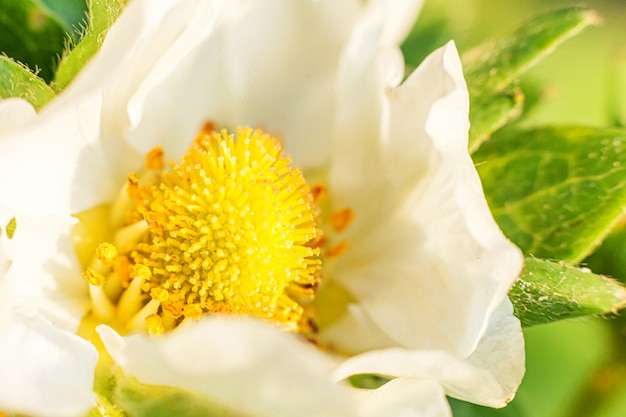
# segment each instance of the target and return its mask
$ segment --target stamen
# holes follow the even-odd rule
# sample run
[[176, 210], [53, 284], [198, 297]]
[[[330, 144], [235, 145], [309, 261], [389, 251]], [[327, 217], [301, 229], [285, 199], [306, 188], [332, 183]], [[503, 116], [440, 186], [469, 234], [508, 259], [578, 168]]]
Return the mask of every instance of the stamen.
[[206, 121], [203, 126], [201, 132], [205, 134], [210, 134], [216, 131], [216, 125], [211, 121]]
[[96, 258], [105, 266], [113, 266], [115, 259], [118, 254], [118, 252], [115, 246], [107, 242], [102, 242], [104, 243], [99, 244], [96, 250]]
[[163, 322], [160, 316], [156, 314], [152, 314], [147, 316], [145, 320], [148, 333], [152, 335], [159, 335], [164, 333], [165, 329]]
[[83, 276], [89, 283], [90, 284], [94, 286], [102, 286], [104, 285], [106, 281], [106, 277], [102, 274], [93, 270], [92, 268], [88, 268], [83, 272]]
[[92, 301], [92, 312], [94, 316], [104, 321], [109, 321], [114, 319], [115, 315], [115, 306], [108, 297], [103, 288], [104, 287], [99, 286], [89, 285], [89, 291], [90, 297]]
[[146, 331], [146, 318], [151, 315], [157, 315], [160, 305], [158, 301], [154, 300], [150, 300], [145, 306], [130, 319], [127, 321], [125, 330], [129, 330]]
[[189, 304], [184, 306], [183, 311], [183, 315], [187, 318], [193, 319], [197, 319], [201, 317], [203, 313], [203, 310], [200, 304]]
[[115, 260], [113, 264], [113, 270], [119, 277], [121, 281], [123, 287], [126, 287], [133, 277], [131, 275], [133, 266], [127, 256], [118, 256]]
[[331, 247], [327, 250], [326, 255], [330, 258], [332, 258], [337, 257], [346, 252], [349, 248], [349, 243], [346, 241], [342, 241], [336, 245], [332, 247]]
[[[115, 229], [113, 243], [101, 243], [94, 257], [101, 265], [85, 270], [84, 276], [93, 286], [107, 284], [107, 291], [93, 292], [96, 298], [108, 294], [117, 316], [127, 329], [143, 329], [152, 334], [159, 334], [181, 323], [197, 319], [206, 313], [250, 315], [265, 319], [289, 330], [310, 329], [310, 303], [319, 284], [321, 234], [316, 225], [318, 211], [312, 202], [325, 194], [325, 186], [309, 189], [300, 170], [291, 167], [290, 162], [275, 139], [261, 132], [246, 128], [239, 128], [236, 135], [215, 131], [212, 123], [207, 123], [179, 164], [172, 164], [164, 170], [163, 149], [155, 147], [146, 157], [145, 172], [128, 176], [124, 191], [111, 208]], [[98, 316], [112, 316], [107, 306], [100, 306]], [[124, 290], [108, 289], [110, 283]]]
[[137, 174], [133, 173], [130, 173], [127, 178], [127, 192], [128, 196], [132, 198], [136, 196], [137, 192], [139, 189], [139, 180]]
[[126, 252], [135, 245], [136, 242], [142, 238], [149, 229], [148, 225], [146, 221], [142, 220], [120, 229], [116, 232], [114, 239], [114, 245], [118, 248], [120, 248], [120, 251]]
[[337, 232], [340, 232], [344, 230], [354, 221], [355, 215], [354, 211], [348, 208], [344, 208], [333, 213], [330, 219], [332, 228]]
[[145, 165], [147, 170], [162, 170], [164, 166], [164, 152], [161, 146], [153, 148], [147, 155]]
[[320, 202], [326, 195], [327, 193], [327, 189], [325, 185], [321, 184], [316, 184], [311, 187], [311, 193], [313, 200], [316, 204]]
[[143, 280], [141, 277], [135, 277], [130, 283], [126, 289], [122, 294], [117, 305], [119, 317], [124, 320], [129, 318], [136, 314], [142, 308], [145, 303], [141, 288]]

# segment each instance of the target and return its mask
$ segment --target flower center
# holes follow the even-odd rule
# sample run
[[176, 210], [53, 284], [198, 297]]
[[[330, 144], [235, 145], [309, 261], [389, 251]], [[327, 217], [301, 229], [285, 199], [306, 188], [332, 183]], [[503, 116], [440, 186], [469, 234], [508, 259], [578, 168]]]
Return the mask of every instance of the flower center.
[[156, 148], [148, 155], [145, 172], [130, 175], [124, 190], [111, 209], [111, 222], [116, 230], [112, 242], [98, 245], [94, 259], [83, 275], [89, 281], [95, 315], [124, 326], [123, 331], [142, 328], [151, 333], [160, 333], [188, 319], [195, 319], [206, 313], [236, 314], [260, 317], [291, 331], [307, 331], [311, 314], [308, 310], [319, 281], [320, 264], [318, 243], [321, 235], [316, 223], [317, 213], [312, 194], [300, 170], [291, 167], [278, 142], [267, 134], [247, 128], [239, 128], [236, 135], [214, 131], [207, 127], [196, 139], [181, 161], [164, 169], [162, 150]]

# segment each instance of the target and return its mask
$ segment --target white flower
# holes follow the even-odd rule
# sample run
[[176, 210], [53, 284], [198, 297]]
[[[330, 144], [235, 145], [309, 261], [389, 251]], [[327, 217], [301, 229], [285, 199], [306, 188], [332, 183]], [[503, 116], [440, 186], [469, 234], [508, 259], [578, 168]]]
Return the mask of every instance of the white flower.
[[[41, 217], [32, 219], [27, 216], [20, 216], [19, 224], [9, 209], [0, 206], [0, 341], [0, 410], [11, 413], [49, 417], [60, 417], [83, 416], [95, 403], [95, 396], [92, 390], [93, 380], [98, 354], [94, 346], [77, 335], [57, 327], [50, 323], [53, 317], [44, 317], [34, 308], [24, 308], [22, 289], [27, 289], [32, 282], [30, 273], [41, 273], [35, 268], [29, 268], [32, 253], [44, 252], [49, 256], [48, 261], [54, 260], [55, 248], [46, 237], [58, 238], [58, 230], [47, 228], [46, 219]], [[2, 128], [4, 132], [35, 117], [33, 109], [27, 103], [17, 100], [0, 101], [0, 114], [12, 116], [3, 120]], [[31, 291], [30, 296], [45, 303], [48, 297]], [[29, 239], [34, 233], [42, 237], [36, 243]], [[38, 282], [38, 290], [49, 292], [53, 288], [44, 288]], [[61, 267], [61, 257], [59, 265], [48, 264], [49, 268]]]
[[[0, 205], [22, 215], [46, 220], [46, 233], [32, 235], [33, 242], [55, 235], [48, 243], [54, 251], [37, 251], [23, 268], [34, 282], [54, 284], [55, 295], [36, 306], [59, 328], [75, 332], [82, 316], [89, 311], [87, 289], [76, 254], [68, 246], [73, 215], [114, 201], [129, 173], [141, 169], [145, 153], [161, 145], [168, 157], [177, 160], [207, 120], [232, 129], [242, 125], [259, 126], [280, 136], [288, 153], [310, 181], [321, 181], [329, 193], [322, 214], [330, 247], [343, 254], [324, 257], [322, 286], [315, 299], [319, 316], [318, 349], [257, 319], [209, 317], [161, 336], [134, 335], [122, 338], [111, 327], [98, 327], [107, 349], [126, 372], [146, 383], [186, 387], [206, 395], [211, 400], [249, 415], [386, 415], [449, 416], [445, 394], [498, 408], [512, 397], [523, 375], [523, 342], [519, 324], [505, 295], [523, 265], [520, 252], [501, 234], [490, 214], [467, 149], [468, 99], [458, 55], [452, 42], [434, 53], [403, 83], [404, 67], [398, 44], [414, 20], [420, 1], [316, 1], [266, 0], [262, 1], [134, 0], [111, 29], [101, 51], [62, 94], [40, 112], [37, 120], [0, 137], [0, 175], [11, 180], [0, 183]], [[395, 378], [377, 390], [355, 390], [335, 383], [356, 374], [377, 374]], [[32, 305], [32, 293], [46, 284], [34, 284], [17, 290], [24, 305]], [[340, 227], [328, 227], [334, 213], [348, 213]]]

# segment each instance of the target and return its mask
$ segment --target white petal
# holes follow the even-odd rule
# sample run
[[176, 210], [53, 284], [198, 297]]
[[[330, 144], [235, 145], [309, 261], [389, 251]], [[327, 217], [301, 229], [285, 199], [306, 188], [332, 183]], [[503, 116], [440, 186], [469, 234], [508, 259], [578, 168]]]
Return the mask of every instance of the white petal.
[[[124, 135], [128, 127], [127, 100], [139, 87], [144, 75], [165, 52], [161, 47], [177, 35], [177, 28], [170, 24], [161, 26], [163, 16], [181, 1], [137, 1], [132, 3], [110, 30], [101, 50], [77, 76], [64, 92], [43, 108], [37, 121], [0, 141], [0, 153], [4, 157], [0, 168], [0, 175], [9, 180], [0, 182], [0, 202], [27, 213], [75, 213], [111, 200], [118, 192], [129, 172], [141, 167], [142, 157], [129, 147]], [[173, 28], [173, 33], [162, 28]]]
[[[5, 272], [4, 280], [11, 295], [10, 302], [21, 313], [31, 316], [44, 316], [57, 327], [70, 331], [76, 331], [89, 305], [86, 282], [81, 276], [70, 233], [71, 227], [76, 221], [68, 216], [31, 216], [12, 211], [0, 205], [0, 225], [3, 231], [0, 241]], [[16, 219], [16, 226], [12, 239], [7, 238], [6, 226], [12, 217]]]
[[354, 402], [358, 405], [361, 417], [452, 417], [451, 411], [443, 389], [440, 384], [434, 381], [411, 379], [394, 379], [376, 390], [355, 389], [353, 393]]
[[204, 38], [199, 38], [197, 47], [175, 65], [176, 70], [167, 75], [157, 86], [134, 98], [133, 106], [141, 111], [131, 140], [144, 150], [150, 147], [153, 140], [162, 143], [172, 143], [173, 137], [186, 142], [195, 136], [203, 123], [209, 120], [220, 126], [232, 128], [238, 125], [261, 127], [286, 139], [286, 148], [300, 166], [318, 165], [326, 160], [330, 138], [330, 126], [334, 109], [336, 68], [340, 53], [361, 10], [360, 2], [353, 0], [347, 1], [323, 0], [319, 1], [259, 0], [253, 1], [233, 1], [220, 3], [216, 17], [207, 20], [212, 32]]
[[[339, 207], [361, 207], [369, 205], [373, 189], [364, 189], [379, 175], [380, 159], [380, 134], [388, 109], [385, 97], [385, 90], [399, 85], [404, 73], [404, 61], [400, 50], [395, 46], [379, 45], [380, 38], [385, 26], [384, 14], [369, 13], [360, 21], [342, 55], [338, 72], [337, 109], [334, 119], [332, 149], [329, 172], [329, 187], [333, 199]], [[358, 222], [363, 214], [359, 213]]]
[[507, 299], [492, 317], [489, 330], [480, 342], [476, 351], [467, 359], [458, 358], [444, 351], [424, 350], [413, 350], [394, 348], [368, 352], [346, 360], [335, 369], [334, 376], [338, 381], [357, 374], [375, 374], [401, 378], [437, 381], [445, 387], [446, 394], [468, 401], [494, 407], [502, 407], [512, 399], [521, 381], [524, 371], [524, 345], [519, 322], [513, 315], [510, 303]]
[[[99, 124], [97, 117], [98, 103], [94, 99], [78, 103], [71, 107], [58, 107], [51, 105], [42, 111], [35, 122], [4, 137], [0, 142], [0, 153], [2, 160], [0, 167], [0, 176], [5, 179], [0, 182], [0, 204], [8, 205], [25, 213], [45, 213], [49, 214], [70, 213], [74, 207], [81, 208], [83, 200], [101, 202], [103, 196], [113, 192], [109, 179], [104, 154], [95, 144], [90, 143], [97, 135]], [[89, 184], [80, 189], [80, 194], [73, 193], [77, 184]]]
[[450, 383], [447, 387], [447, 393], [462, 400], [494, 407], [501, 407], [505, 405], [512, 399], [520, 384], [525, 372], [525, 361], [524, 340], [519, 320], [513, 314], [512, 306], [507, 297], [491, 317], [488, 329], [475, 350], [467, 361], [478, 368], [487, 370], [492, 373], [502, 389], [494, 392], [477, 390], [476, 387], [459, 385], [454, 386]]
[[[190, 0], [172, 0], [156, 2], [148, 0], [142, 0], [131, 3], [110, 31], [96, 63], [101, 71], [105, 71], [113, 64], [119, 69], [104, 87], [102, 120], [104, 130], [111, 136], [130, 140], [130, 145], [144, 153], [158, 145], [165, 145], [166, 151], [170, 151], [168, 143], [182, 143], [185, 149], [193, 137], [175, 132], [173, 137], [149, 134], [140, 140], [145, 143], [137, 144], [129, 134], [138, 112], [136, 98], [145, 96], [146, 92], [159, 86], [163, 79], [180, 70], [180, 61], [193, 51], [207, 34], [212, 31], [218, 1]], [[160, 102], [151, 104], [163, 109], [164, 115], [171, 116], [179, 106], [172, 101], [173, 97], [165, 95]], [[147, 147], [142, 147], [146, 142], [150, 143]]]
[[287, 416], [301, 416], [305, 409], [307, 416], [341, 416], [350, 415], [340, 388], [332, 383], [329, 378], [332, 363], [309, 345], [264, 323], [244, 319], [208, 318], [186, 328], [180, 328], [156, 339], [140, 334], [123, 339], [107, 326], [98, 326], [98, 331], [108, 351], [119, 365], [128, 373], [135, 376], [144, 383], [183, 387], [206, 395], [208, 399], [226, 407], [232, 407], [242, 414], [248, 415]]
[[439, 381], [444, 384], [452, 380], [454, 385], [458, 384], [470, 387], [477, 387], [481, 390], [495, 392], [499, 390], [499, 386], [494, 377], [489, 372], [478, 369], [459, 358], [455, 357], [444, 351], [428, 350], [411, 350], [399, 348], [390, 348], [365, 353], [349, 358], [334, 371], [335, 380], [340, 381], [352, 375], [365, 374], [375, 374], [401, 378], [428, 379]]
[[[490, 315], [501, 302], [521, 269], [523, 260], [520, 252], [502, 234], [492, 218], [482, 192], [480, 182], [467, 151], [468, 99], [458, 56], [452, 43], [431, 55], [400, 88], [387, 91], [388, 117], [381, 113], [381, 133], [369, 132], [377, 138], [382, 157], [373, 159], [365, 151], [352, 153], [338, 160], [353, 165], [361, 164], [366, 181], [345, 196], [340, 203], [353, 209], [357, 217], [346, 234], [352, 248], [340, 258], [333, 275], [351, 292], [375, 324], [399, 344], [410, 348], [443, 349], [463, 358], [473, 351], [486, 329]], [[369, 167], [360, 161], [349, 161], [351, 155], [370, 157]], [[346, 189], [341, 177], [334, 177], [338, 188]]]
[[353, 303], [348, 305], [346, 313], [342, 315], [328, 326], [322, 327], [318, 337], [321, 342], [348, 352], [361, 352], [376, 349], [395, 346], [396, 342], [392, 339], [372, 321], [362, 306]]
[[35, 110], [31, 104], [25, 100], [18, 98], [7, 98], [9, 99], [0, 100], [0, 136], [4, 135], [16, 129], [32, 122], [36, 119], [37, 115]]
[[0, 317], [0, 322], [8, 318], [8, 322], [0, 323], [0, 388], [0, 411], [46, 417], [62, 417], [83, 416], [95, 403], [95, 396], [92, 389], [98, 353], [94, 346], [74, 334], [58, 329], [43, 321], [15, 315], [11, 317]]

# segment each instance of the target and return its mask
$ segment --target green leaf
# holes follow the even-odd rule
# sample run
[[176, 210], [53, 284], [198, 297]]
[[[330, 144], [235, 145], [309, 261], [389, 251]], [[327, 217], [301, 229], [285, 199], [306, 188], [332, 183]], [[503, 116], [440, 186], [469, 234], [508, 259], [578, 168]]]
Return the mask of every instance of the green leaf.
[[200, 394], [179, 388], [174, 387], [143, 384], [134, 378], [122, 377], [118, 379], [118, 385], [114, 394], [114, 403], [124, 411], [124, 415], [131, 417], [168, 417], [172, 416], [201, 417], [243, 417], [241, 413], [225, 409], [210, 402], [207, 398]]
[[36, 0], [0, 0], [0, 52], [1, 52], [17, 61], [22, 62], [31, 68], [38, 69], [39, 76], [48, 82], [53, 76], [53, 68], [56, 64], [57, 58], [63, 51], [70, 29], [48, 9], [40, 2]]
[[531, 258], [526, 258], [524, 271], [508, 294], [514, 306], [514, 313], [520, 320], [523, 326], [529, 326], [547, 323], [568, 318], [614, 312], [626, 306], [626, 288], [615, 281], [604, 276], [594, 274], [586, 269], [581, 269], [547, 261]]
[[500, 91], [509, 85], [524, 72], [554, 50], [558, 45], [577, 34], [589, 25], [599, 23], [601, 19], [597, 13], [593, 11], [579, 8], [569, 8], [556, 11], [534, 19], [520, 27], [508, 35], [482, 44], [470, 50], [463, 54], [463, 62], [466, 76], [470, 85], [482, 91]]
[[[504, 126], [505, 124], [518, 118], [523, 113], [525, 99], [524, 95], [520, 89], [513, 86], [510, 90], [506, 90], [489, 94], [478, 95], [471, 99], [471, 109], [479, 109], [479, 115], [471, 121], [471, 131], [474, 137], [481, 136], [486, 137], [496, 130]], [[473, 146], [477, 146], [479, 142], [473, 142]], [[476, 149], [471, 149], [470, 152], [474, 151]]]
[[470, 96], [470, 119], [472, 127], [470, 131], [470, 152], [474, 152], [489, 135], [504, 124], [520, 115], [520, 109], [512, 105], [508, 114], [502, 106], [499, 118], [494, 117], [494, 112], [489, 110], [490, 98], [504, 91], [510, 91], [517, 79], [526, 71], [555, 49], [561, 43], [579, 33], [585, 28], [600, 21], [599, 16], [593, 11], [577, 8], [567, 8], [539, 17], [520, 27], [508, 35], [486, 42], [464, 53], [462, 59]]
[[80, 42], [69, 52], [64, 55], [60, 62], [53, 84], [56, 91], [62, 91], [73, 79], [89, 60], [100, 48], [108, 30], [118, 17], [122, 9], [121, 0], [88, 0], [88, 26]]
[[0, 98], [18, 97], [26, 100], [32, 104], [36, 109], [40, 108], [55, 96], [54, 92], [43, 80], [32, 73], [26, 68], [6, 57], [0, 56]]
[[605, 237], [623, 214], [626, 203], [626, 131], [617, 129], [599, 129], [580, 127], [554, 127], [514, 132], [501, 131], [485, 144], [473, 155], [492, 213], [505, 234], [527, 254], [540, 258], [561, 260], [568, 264], [576, 264], [586, 257]]

